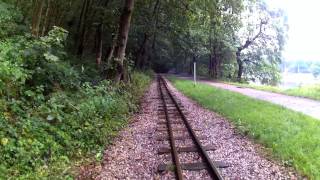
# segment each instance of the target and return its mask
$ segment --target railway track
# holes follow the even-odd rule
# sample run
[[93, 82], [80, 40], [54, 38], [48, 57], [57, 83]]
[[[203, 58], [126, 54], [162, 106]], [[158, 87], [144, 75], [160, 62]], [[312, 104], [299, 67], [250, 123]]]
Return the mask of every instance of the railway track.
[[[180, 180], [184, 178], [183, 171], [195, 171], [206, 170], [211, 179], [223, 179], [219, 172], [218, 168], [224, 168], [228, 166], [221, 162], [213, 162], [208, 155], [206, 151], [214, 150], [214, 147], [207, 146], [203, 146], [201, 142], [202, 137], [197, 137], [195, 132], [196, 130], [192, 128], [187, 119], [181, 105], [177, 101], [170, 91], [168, 87], [166, 82], [162, 76], [158, 75], [157, 79], [158, 81], [159, 98], [161, 103], [158, 110], [159, 112], [159, 117], [160, 121], [158, 123], [161, 127], [158, 128], [158, 132], [159, 131], [166, 135], [161, 137], [157, 140], [162, 141], [168, 141], [170, 146], [171, 147], [165, 148], [159, 148], [159, 154], [171, 154], [172, 160], [172, 164], [160, 164], [158, 168], [159, 171], [174, 170], [176, 179]], [[193, 153], [197, 154], [200, 158], [197, 162], [187, 163], [182, 155], [184, 153]], [[192, 140], [192, 145], [184, 146], [181, 145], [184, 140]]]

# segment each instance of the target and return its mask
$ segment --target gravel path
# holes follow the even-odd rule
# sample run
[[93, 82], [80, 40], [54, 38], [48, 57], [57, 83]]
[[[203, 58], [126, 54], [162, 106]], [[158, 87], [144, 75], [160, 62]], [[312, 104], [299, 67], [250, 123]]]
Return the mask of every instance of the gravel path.
[[[305, 114], [313, 117], [320, 120], [320, 101], [317, 101], [305, 98], [299, 97], [290, 96], [281, 94], [264, 91], [254, 89], [250, 88], [242, 88], [244, 87], [239, 88], [238, 86], [227, 84], [216, 82], [205, 80], [200, 80], [200, 82], [213, 86], [235, 92], [258, 99], [270, 102], [281, 105], [285, 107]], [[188, 79], [190, 79], [189, 76]]]
[[[124, 129], [113, 145], [106, 149], [102, 169], [96, 179], [173, 179], [173, 172], [165, 172], [161, 174], [157, 174], [157, 168], [159, 164], [172, 162], [170, 155], [158, 155], [158, 149], [161, 147], [168, 147], [168, 143], [156, 141], [161, 134], [157, 130], [159, 119], [157, 113], [160, 102], [156, 83], [154, 82], [145, 96], [142, 105], [142, 112], [134, 117], [130, 126]], [[193, 127], [201, 131], [195, 131], [199, 135], [205, 135], [208, 139], [202, 141], [203, 145], [215, 145], [216, 151], [209, 151], [210, 157], [214, 160], [220, 160], [231, 166], [221, 170], [223, 176], [227, 179], [296, 179], [296, 174], [287, 169], [270, 160], [261, 156], [261, 147], [252, 143], [250, 140], [237, 133], [232, 125], [225, 119], [212, 112], [201, 107], [178, 92], [169, 84], [169, 87], [173, 89], [174, 93], [181, 101], [184, 105], [184, 109], [188, 112], [186, 115]], [[197, 172], [184, 173], [187, 179], [207, 179], [206, 172], [201, 171]], [[184, 158], [190, 158], [190, 162], [199, 157], [185, 154]]]
[[115, 143], [105, 151], [104, 160], [101, 174], [99, 175], [97, 179], [103, 179], [107, 180], [114, 179], [152, 179], [156, 178], [157, 158], [157, 153], [158, 147], [156, 139], [157, 105], [157, 100], [153, 99], [158, 96], [157, 85], [154, 81], [144, 98], [141, 107], [141, 113], [132, 118], [132, 122], [128, 128], [126, 128], [120, 133], [119, 138], [115, 139]]

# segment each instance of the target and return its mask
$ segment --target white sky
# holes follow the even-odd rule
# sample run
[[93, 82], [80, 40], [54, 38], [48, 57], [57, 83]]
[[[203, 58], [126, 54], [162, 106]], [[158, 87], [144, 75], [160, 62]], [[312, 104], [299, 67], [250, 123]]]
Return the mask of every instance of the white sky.
[[285, 50], [283, 55], [286, 60], [315, 60], [320, 61], [320, 5], [320, 0], [266, 0], [270, 7], [277, 7], [285, 10], [288, 16], [289, 30], [289, 38], [286, 44]]

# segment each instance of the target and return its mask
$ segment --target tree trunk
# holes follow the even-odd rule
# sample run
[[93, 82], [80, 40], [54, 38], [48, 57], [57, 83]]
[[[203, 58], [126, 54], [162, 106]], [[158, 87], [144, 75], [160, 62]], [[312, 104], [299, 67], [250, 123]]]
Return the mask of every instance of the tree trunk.
[[218, 71], [218, 59], [216, 54], [214, 52], [213, 61], [213, 78], [216, 79], [217, 79]]
[[219, 60], [218, 58], [216, 46], [214, 46], [211, 54], [210, 55], [209, 71], [210, 78], [211, 77], [215, 79], [219, 78], [218, 77], [219, 64]]
[[134, 6], [134, 0], [125, 0], [125, 3], [124, 8], [121, 15], [119, 25], [119, 32], [117, 42], [117, 46], [115, 49], [115, 59], [117, 64], [116, 67], [116, 71], [117, 69], [115, 80], [117, 83], [121, 80], [125, 78], [126, 78], [124, 72], [125, 74], [124, 61], [126, 48], [130, 26], [131, 19]]
[[145, 67], [147, 63], [148, 61], [149, 63], [150, 57], [150, 53], [149, 53], [147, 48], [144, 49], [146, 50], [144, 50], [142, 58], [140, 63], [140, 67], [141, 69], [145, 69]]
[[240, 82], [241, 82], [242, 78], [243, 70], [243, 62], [242, 62], [240, 57], [241, 53], [242, 52], [238, 50], [236, 53], [236, 58], [238, 66], [237, 81]]
[[52, 27], [53, 26], [55, 25], [55, 17], [57, 13], [56, 14], [57, 10], [56, 11], [57, 7], [57, 6], [55, 1], [49, 0], [51, 1], [50, 4], [51, 7], [49, 11], [47, 22], [46, 21], [45, 33], [49, 31]]
[[48, 18], [50, 17], [48, 17], [50, 9], [50, 6], [51, 0], [47, 0], [47, 6], [45, 15], [43, 24], [42, 33], [41, 33], [43, 37], [45, 34], [48, 21]]
[[187, 70], [187, 66], [186, 68], [187, 64], [187, 59], [188, 57], [186, 52], [185, 50], [184, 56], [183, 67], [182, 65], [183, 72], [186, 72]]
[[41, 17], [44, 4], [44, 0], [37, 0], [36, 2], [36, 6], [33, 14], [32, 23], [32, 34], [34, 37], [38, 37], [39, 35], [39, 30], [41, 21]]
[[107, 53], [106, 52], [105, 62], [107, 62], [107, 64], [110, 63], [111, 60], [113, 56], [116, 45], [116, 37], [118, 36], [112, 35], [113, 42], [112, 43], [110, 48], [109, 46]]
[[15, 8], [17, 9], [18, 8], [20, 4], [20, 0], [16, 0], [15, 3]]
[[148, 37], [147, 33], [144, 33], [144, 38], [142, 43], [140, 47], [138, 53], [137, 51], [136, 61], [136, 65], [135, 63], [136, 68], [137, 68], [141, 69], [143, 65], [143, 63], [145, 56], [144, 58], [146, 51], [146, 46], [148, 41]]
[[100, 69], [101, 62], [102, 56], [102, 48], [103, 42], [102, 38], [103, 28], [103, 24], [99, 24], [97, 28], [97, 36], [96, 34], [97, 38], [95, 39], [97, 39], [97, 43], [96, 56], [96, 60], [97, 68]]
[[151, 22], [155, 22], [153, 23], [152, 24], [153, 28], [152, 29], [153, 35], [150, 35], [150, 37], [152, 37], [151, 53], [153, 58], [155, 59], [157, 56], [156, 46], [157, 34], [157, 29], [159, 22], [159, 12], [161, 7], [161, 3], [160, 0], [157, 0], [154, 7], [153, 12], [153, 16]]
[[241, 82], [242, 78], [243, 70], [243, 63], [244, 63], [241, 59], [241, 51], [248, 48], [249, 47], [260, 37], [263, 32], [263, 26], [267, 24], [269, 22], [261, 20], [259, 28], [259, 32], [249, 40], [249, 37], [244, 44], [237, 48], [236, 54], [236, 58], [238, 66], [238, 70], [237, 81]]
[[217, 67], [217, 76], [218, 78], [223, 77], [223, 72], [221, 68], [222, 67], [221, 64], [222, 62], [221, 61], [222, 57], [220, 56], [218, 56], [218, 60], [217, 64], [218, 62]]
[[83, 6], [81, 12], [78, 27], [78, 31], [76, 37], [76, 41], [78, 46], [77, 51], [77, 55], [82, 56], [84, 47], [84, 44], [86, 32], [86, 21], [89, 7], [90, 3], [90, 0], [84, 0]]
[[240, 82], [241, 82], [242, 78], [243, 70], [243, 63], [241, 62], [242, 63], [238, 63], [238, 70], [237, 81]]
[[[90, 6], [100, 7], [105, 9], [107, 7], [110, 0], [99, 0], [99, 1], [94, 4], [96, 5], [92, 5]], [[92, 51], [94, 54], [99, 46], [99, 40], [96, 38], [98, 37], [97, 32], [98, 29], [96, 29], [96, 35], [94, 37], [94, 44], [92, 48]], [[94, 24], [96, 17], [98, 11], [92, 11], [91, 15], [90, 13], [89, 15], [90, 19], [88, 24]], [[91, 25], [88, 29], [87, 37], [85, 38], [87, 42], [90, 38], [90, 34], [91, 35], [90, 31], [91, 29]], [[103, 24], [104, 12], [103, 14], [98, 16], [100, 24]], [[101, 38], [103, 38], [102, 35]]]
[[213, 60], [212, 55], [211, 53], [209, 56], [209, 66], [208, 67], [209, 77], [212, 77], [213, 75], [213, 67], [212, 69], [213, 65], [213, 61], [212, 58]]

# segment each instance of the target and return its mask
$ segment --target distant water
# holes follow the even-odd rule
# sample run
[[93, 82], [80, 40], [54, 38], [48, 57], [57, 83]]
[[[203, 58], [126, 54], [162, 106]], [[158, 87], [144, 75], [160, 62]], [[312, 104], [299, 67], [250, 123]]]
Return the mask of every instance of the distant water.
[[281, 84], [279, 86], [280, 88], [287, 89], [302, 86], [316, 84], [320, 84], [320, 77], [316, 78], [311, 74], [313, 73], [290, 73], [286, 72], [281, 74], [282, 78]]

